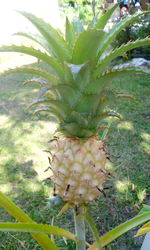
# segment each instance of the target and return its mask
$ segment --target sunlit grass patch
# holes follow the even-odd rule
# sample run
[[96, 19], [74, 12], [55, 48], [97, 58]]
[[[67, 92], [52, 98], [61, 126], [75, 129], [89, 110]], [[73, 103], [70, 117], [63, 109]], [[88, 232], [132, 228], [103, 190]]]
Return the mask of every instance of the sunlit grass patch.
[[142, 139], [145, 141], [150, 143], [150, 134], [148, 133], [142, 132], [141, 135]]
[[150, 154], [150, 144], [146, 142], [141, 142], [140, 145], [140, 150], [145, 152], [146, 153]]
[[137, 196], [139, 200], [140, 203], [141, 201], [141, 203], [145, 200], [146, 196], [146, 190], [144, 189], [143, 191], [142, 189], [138, 191]]
[[116, 187], [119, 192], [123, 193], [128, 190], [128, 189], [131, 184], [129, 180], [121, 180], [116, 182]]
[[133, 124], [131, 122], [125, 121], [124, 122], [120, 122], [117, 127], [120, 129], [122, 129], [133, 130], [134, 128], [133, 129]]
[[16, 53], [5, 53], [5, 55], [1, 55], [0, 58], [0, 72], [4, 72], [4, 71], [9, 69], [10, 68], [14, 68], [20, 66], [27, 65], [25, 64], [29, 65], [29, 64], [37, 62], [37, 61], [34, 57], [20, 54]]

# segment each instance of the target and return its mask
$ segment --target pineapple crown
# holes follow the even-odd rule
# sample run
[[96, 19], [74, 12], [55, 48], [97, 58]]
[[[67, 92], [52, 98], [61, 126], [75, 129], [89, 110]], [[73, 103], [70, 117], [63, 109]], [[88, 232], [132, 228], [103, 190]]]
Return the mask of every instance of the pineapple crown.
[[124, 94], [118, 94], [114, 91], [108, 88], [113, 79], [126, 74], [133, 73], [144, 74], [148, 73], [143, 70], [134, 68], [112, 69], [108, 68], [112, 60], [119, 56], [123, 56], [127, 51], [140, 46], [150, 45], [150, 39], [146, 38], [141, 40], [132, 41], [108, 52], [108, 47], [122, 29], [136, 20], [137, 18], [146, 13], [150, 13], [150, 11], [143, 12], [124, 18], [113, 26], [107, 33], [104, 29], [114, 10], [119, 6], [116, 4], [98, 19], [93, 19], [89, 26], [85, 29], [79, 20], [72, 23], [66, 17], [65, 32], [64, 36], [50, 25], [43, 20], [30, 13], [24, 12], [19, 12], [35, 26], [39, 32], [38, 34], [26, 33], [20, 32], [16, 34], [26, 37], [40, 45], [42, 49], [36, 49], [32, 47], [13, 45], [0, 47], [0, 52], [19, 52], [33, 56], [42, 61], [48, 65], [48, 70], [41, 67], [23, 67], [12, 69], [5, 73], [26, 73], [35, 75], [40, 77], [25, 81], [25, 84], [32, 83], [38, 84], [40, 88], [38, 99], [32, 102], [31, 106], [39, 106], [34, 112], [46, 111], [51, 113], [59, 122], [59, 131], [68, 136], [80, 138], [86, 138], [97, 134], [98, 130], [102, 127], [101, 123], [103, 119], [109, 116], [120, 117], [116, 112], [105, 109], [106, 105], [113, 99], [119, 97], [130, 97], [130, 95]]

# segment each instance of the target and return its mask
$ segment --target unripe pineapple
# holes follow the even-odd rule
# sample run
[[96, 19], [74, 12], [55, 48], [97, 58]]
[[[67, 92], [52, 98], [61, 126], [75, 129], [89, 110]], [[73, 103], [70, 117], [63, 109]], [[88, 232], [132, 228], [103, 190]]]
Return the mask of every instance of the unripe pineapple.
[[64, 201], [67, 201], [74, 204], [86, 203], [93, 200], [103, 189], [103, 183], [108, 175], [105, 169], [106, 154], [103, 149], [103, 145], [102, 141], [97, 140], [94, 136], [93, 138], [89, 138], [85, 140], [81, 141], [79, 139], [69, 138], [58, 139], [57, 142], [56, 152], [53, 156], [53, 160], [51, 166], [53, 173], [52, 179], [55, 184], [57, 191]]
[[113, 79], [128, 74], [144, 74], [149, 73], [135, 68], [111, 69], [110, 62], [117, 57], [124, 55], [127, 51], [140, 46], [150, 45], [150, 39], [146, 38], [142, 40], [138, 40], [124, 44], [120, 47], [110, 51], [108, 50], [109, 46], [121, 30], [134, 21], [143, 14], [142, 12], [125, 18], [115, 25], [106, 33], [104, 30], [106, 24], [118, 4], [116, 4], [103, 15], [94, 23], [94, 19], [86, 30], [80, 22], [71, 23], [66, 18], [66, 27], [64, 36], [56, 30], [49, 24], [29, 13], [21, 12], [38, 30], [40, 34], [24, 33], [21, 32], [17, 34], [27, 37], [40, 45], [42, 49], [36, 49], [32, 47], [12, 45], [0, 47], [0, 52], [21, 52], [35, 57], [44, 62], [49, 66], [49, 70], [27, 66], [15, 69], [9, 70], [9, 73], [27, 73], [36, 75], [39, 77], [26, 81], [26, 83], [36, 83], [40, 85], [39, 98], [31, 104], [40, 106], [36, 111], [46, 111], [56, 118], [59, 124], [59, 131], [63, 137], [57, 138], [55, 151], [53, 152], [51, 166], [52, 174], [51, 178], [55, 185], [57, 194], [61, 196], [63, 200], [75, 205], [79, 205], [91, 201], [102, 192], [105, 179], [109, 176], [105, 169], [105, 164], [107, 156], [103, 148], [103, 142], [98, 138], [99, 130], [103, 127], [102, 123], [103, 119], [109, 116], [118, 117], [118, 114], [111, 110], [107, 110], [107, 104], [116, 98], [121, 97], [130, 97], [127, 94], [117, 93], [113, 90], [108, 88]]

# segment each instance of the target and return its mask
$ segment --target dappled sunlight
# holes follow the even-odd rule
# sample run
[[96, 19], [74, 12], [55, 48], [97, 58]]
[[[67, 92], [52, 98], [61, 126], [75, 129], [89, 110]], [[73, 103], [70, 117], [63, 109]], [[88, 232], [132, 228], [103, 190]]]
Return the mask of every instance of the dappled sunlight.
[[[10, 122], [9, 116], [5, 115], [0, 115], [0, 128], [8, 127]], [[11, 125], [11, 124], [10, 123], [10, 125]]]
[[33, 58], [35, 57], [20, 54], [12, 53], [12, 56], [7, 57], [7, 54], [6, 56], [6, 60], [5, 58], [5, 54], [2, 54], [0, 57], [0, 73], [2, 73], [7, 70], [11, 68], [21, 67], [21, 66], [25, 65], [29, 65], [37, 62], [37, 59]]
[[26, 181], [26, 190], [30, 192], [39, 192], [41, 189], [41, 184], [36, 182], [36, 181], [32, 179], [29, 183], [29, 181]]
[[125, 179], [121, 181], [117, 181], [115, 184], [116, 187], [118, 191], [122, 193], [126, 192], [131, 185], [131, 182], [129, 180]]
[[150, 143], [150, 134], [145, 132], [142, 132], [141, 134], [141, 138], [145, 141]]
[[116, 126], [120, 129], [133, 130], [134, 128], [132, 122], [124, 121], [125, 122], [121, 122]]
[[[47, 153], [43, 151], [49, 147], [48, 141], [52, 136], [57, 126], [55, 122], [35, 120], [36, 121], [25, 121], [14, 119], [10, 116], [5, 115], [1, 115], [1, 132], [1, 141], [2, 145], [0, 159], [2, 163], [0, 167], [0, 172], [3, 177], [0, 181], [3, 184], [0, 187], [6, 192], [12, 191], [12, 187], [19, 190], [21, 185], [25, 184], [24, 189], [29, 192], [33, 190], [38, 193], [42, 187], [42, 182], [46, 179], [51, 175], [51, 171], [49, 170], [45, 172], [45, 169], [47, 169], [49, 164], [47, 156]], [[13, 186], [8, 185], [8, 189], [3, 183], [7, 182], [9, 179]], [[33, 176], [36, 176], [36, 181], [34, 180]], [[48, 189], [44, 192], [48, 193]]]
[[145, 152], [149, 154], [150, 154], [150, 134], [145, 132], [142, 132], [141, 135], [141, 137], [144, 141], [140, 143], [140, 150]]
[[141, 142], [140, 145], [140, 150], [146, 153], [150, 154], [150, 144], [146, 142]]
[[6, 194], [10, 192], [12, 192], [12, 187], [13, 187], [12, 183], [11, 183], [8, 182], [4, 184], [0, 184], [0, 190], [1, 192]]

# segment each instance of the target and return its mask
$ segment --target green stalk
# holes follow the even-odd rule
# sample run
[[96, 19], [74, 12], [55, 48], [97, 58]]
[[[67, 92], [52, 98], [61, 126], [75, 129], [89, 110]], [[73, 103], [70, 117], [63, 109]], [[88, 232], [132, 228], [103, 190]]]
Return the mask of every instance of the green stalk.
[[84, 250], [86, 249], [85, 242], [85, 219], [83, 214], [82, 213], [82, 208], [80, 207], [75, 207], [74, 212], [74, 216], [75, 228], [76, 238], [77, 236], [76, 250]]

